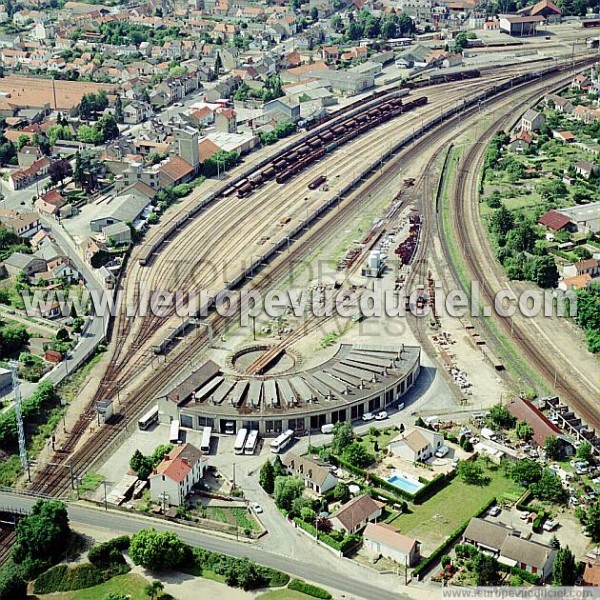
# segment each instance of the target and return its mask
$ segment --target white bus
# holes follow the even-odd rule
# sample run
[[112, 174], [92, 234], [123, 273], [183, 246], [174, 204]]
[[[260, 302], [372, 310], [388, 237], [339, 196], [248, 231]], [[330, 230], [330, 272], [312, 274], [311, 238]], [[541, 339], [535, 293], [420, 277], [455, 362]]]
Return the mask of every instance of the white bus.
[[151, 425], [158, 421], [159, 415], [159, 409], [158, 405], [155, 405], [143, 416], [139, 419], [138, 424], [139, 428], [143, 430], [147, 429]]
[[252, 455], [255, 451], [257, 446], [258, 440], [258, 430], [250, 430], [245, 445], [244, 450], [244, 454], [248, 455]]
[[294, 437], [294, 430], [287, 430], [281, 434], [274, 440], [270, 444], [270, 449], [272, 453], [279, 453], [285, 449], [292, 441]]
[[179, 440], [179, 434], [180, 424], [179, 420], [174, 420], [171, 422], [170, 429], [170, 436], [169, 441], [173, 444], [177, 444]]
[[241, 428], [237, 433], [234, 445], [234, 450], [235, 454], [244, 454], [245, 443], [247, 435], [247, 429]]
[[212, 429], [211, 427], [204, 427], [202, 435], [201, 446], [201, 450], [206, 453], [210, 452], [211, 441]]

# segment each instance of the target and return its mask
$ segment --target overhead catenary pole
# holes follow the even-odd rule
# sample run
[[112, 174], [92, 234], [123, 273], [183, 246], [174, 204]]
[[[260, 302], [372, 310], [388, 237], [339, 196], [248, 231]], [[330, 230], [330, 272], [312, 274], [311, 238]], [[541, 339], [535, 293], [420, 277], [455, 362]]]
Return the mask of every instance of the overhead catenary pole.
[[12, 373], [12, 380], [14, 396], [14, 403], [17, 428], [20, 461], [23, 469], [27, 474], [29, 483], [31, 481], [28, 458], [27, 456], [26, 443], [23, 422], [21, 408], [21, 401], [18, 376], [18, 362], [12, 359], [9, 363]]

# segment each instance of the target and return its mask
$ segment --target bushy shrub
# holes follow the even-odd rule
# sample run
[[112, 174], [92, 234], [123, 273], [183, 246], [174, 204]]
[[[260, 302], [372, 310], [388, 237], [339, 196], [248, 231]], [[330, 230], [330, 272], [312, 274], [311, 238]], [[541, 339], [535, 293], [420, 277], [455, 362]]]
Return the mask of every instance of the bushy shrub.
[[130, 536], [120, 536], [106, 542], [95, 545], [88, 551], [88, 560], [92, 563], [99, 567], [104, 567], [113, 564], [121, 564], [125, 562], [122, 552], [128, 548], [130, 543]]
[[327, 591], [323, 589], [298, 579], [292, 579], [287, 588], [319, 599], [328, 600], [332, 598], [332, 595]]

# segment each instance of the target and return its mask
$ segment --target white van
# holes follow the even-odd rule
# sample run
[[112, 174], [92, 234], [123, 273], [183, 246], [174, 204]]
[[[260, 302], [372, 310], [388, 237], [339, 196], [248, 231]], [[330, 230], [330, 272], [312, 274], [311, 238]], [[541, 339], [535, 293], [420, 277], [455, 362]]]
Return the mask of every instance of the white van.
[[334, 430], [334, 424], [326, 424], [322, 426], [321, 427], [321, 432], [324, 434], [332, 434]]

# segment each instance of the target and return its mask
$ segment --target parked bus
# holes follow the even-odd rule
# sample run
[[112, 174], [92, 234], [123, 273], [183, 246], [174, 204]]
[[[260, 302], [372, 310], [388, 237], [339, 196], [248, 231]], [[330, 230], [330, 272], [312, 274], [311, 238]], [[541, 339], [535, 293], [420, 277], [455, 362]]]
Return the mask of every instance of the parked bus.
[[158, 405], [155, 405], [142, 417], [138, 420], [138, 425], [141, 430], [145, 430], [153, 424], [158, 422], [159, 414], [159, 409]]
[[258, 430], [251, 430], [248, 435], [247, 439], [245, 443], [244, 454], [250, 455], [254, 454], [257, 446], [258, 440]]
[[179, 434], [180, 424], [179, 420], [174, 420], [171, 422], [170, 429], [170, 436], [169, 441], [173, 444], [177, 444], [179, 440]]
[[234, 450], [235, 454], [243, 454], [244, 452], [245, 445], [247, 434], [247, 429], [241, 428], [237, 433], [234, 445]]
[[210, 452], [211, 443], [212, 427], [204, 427], [202, 435], [201, 450], [206, 453]]
[[274, 440], [270, 444], [270, 449], [272, 453], [279, 453], [285, 449], [292, 441], [294, 437], [294, 430], [287, 430], [281, 434]]

